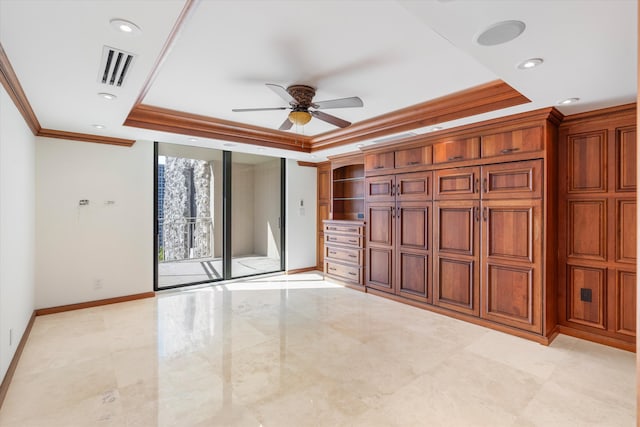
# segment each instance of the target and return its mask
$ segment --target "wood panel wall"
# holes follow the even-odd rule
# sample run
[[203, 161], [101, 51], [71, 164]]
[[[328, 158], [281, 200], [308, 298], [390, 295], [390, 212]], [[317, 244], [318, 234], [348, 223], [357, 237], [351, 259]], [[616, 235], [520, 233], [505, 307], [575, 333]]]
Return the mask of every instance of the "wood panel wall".
[[636, 176], [636, 112], [634, 104], [567, 117], [560, 127], [558, 221], [559, 236], [558, 295], [558, 313], [561, 332], [635, 351], [636, 321]]

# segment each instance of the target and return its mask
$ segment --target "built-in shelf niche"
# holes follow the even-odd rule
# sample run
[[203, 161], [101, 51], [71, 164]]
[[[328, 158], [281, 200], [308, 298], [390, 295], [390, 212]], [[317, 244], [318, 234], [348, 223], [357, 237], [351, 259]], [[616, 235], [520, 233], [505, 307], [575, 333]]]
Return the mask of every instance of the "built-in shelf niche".
[[332, 176], [332, 219], [360, 220], [364, 219], [364, 165], [360, 163], [358, 164], [352, 164], [334, 168]]

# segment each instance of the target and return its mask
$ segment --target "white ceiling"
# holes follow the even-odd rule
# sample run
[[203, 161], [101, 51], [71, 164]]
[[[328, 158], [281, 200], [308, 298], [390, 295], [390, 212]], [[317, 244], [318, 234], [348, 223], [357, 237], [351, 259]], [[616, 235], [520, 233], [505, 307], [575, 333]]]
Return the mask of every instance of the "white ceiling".
[[[263, 83], [312, 85], [317, 88], [316, 101], [357, 95], [364, 100], [364, 108], [326, 111], [347, 120], [356, 122], [497, 79], [504, 80], [533, 101], [528, 104], [441, 124], [447, 127], [553, 105], [566, 97], [580, 97], [579, 104], [558, 107], [565, 115], [634, 101], [636, 97], [637, 27], [637, 0], [585, 0], [319, 1], [220, 1], [200, 0], [176, 40], [143, 102], [150, 105], [277, 129], [287, 112], [232, 113], [231, 108], [285, 106]], [[218, 141], [140, 129], [122, 126], [185, 4], [183, 0], [100, 0], [0, 0], [0, 40], [43, 128], [98, 134], [91, 124], [105, 124], [104, 135], [237, 150], [317, 161], [326, 155], [354, 150], [356, 144], [309, 155], [239, 144], [231, 148]], [[138, 54], [124, 88], [105, 89], [97, 80], [101, 52], [104, 44]], [[520, 37], [500, 46], [484, 47], [474, 44], [474, 37], [490, 24], [507, 19], [523, 20], [528, 27]], [[144, 30], [140, 36], [126, 36], [108, 25], [111, 18], [123, 18], [134, 22]], [[315, 119], [299, 131], [311, 136], [335, 128]], [[532, 70], [517, 70], [516, 63], [531, 57], [544, 57], [545, 64]], [[99, 98], [96, 93], [107, 91], [119, 96], [114, 102]], [[431, 129], [414, 130], [421, 134]]]

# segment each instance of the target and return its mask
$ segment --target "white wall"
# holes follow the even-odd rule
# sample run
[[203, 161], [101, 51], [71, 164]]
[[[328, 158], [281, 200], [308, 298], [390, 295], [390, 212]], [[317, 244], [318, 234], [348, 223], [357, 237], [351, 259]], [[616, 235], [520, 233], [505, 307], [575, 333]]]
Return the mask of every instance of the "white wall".
[[[153, 161], [153, 142], [137, 141], [132, 148], [38, 137], [36, 147], [36, 196], [37, 204], [36, 227], [36, 308], [43, 308], [153, 291]], [[89, 206], [79, 206], [79, 199], [89, 199]]]
[[253, 196], [255, 201], [253, 218], [254, 224], [254, 231], [253, 235], [254, 243], [254, 253], [276, 259], [280, 258], [281, 241], [280, 234], [279, 219], [281, 208], [281, 175], [280, 158], [271, 158], [273, 159], [254, 165], [254, 175]]
[[254, 228], [253, 230], [254, 223], [253, 219], [255, 203], [253, 191], [254, 177], [254, 166], [250, 164], [237, 163], [235, 161], [232, 165], [232, 212], [232, 257], [254, 254], [253, 238]]
[[[288, 159], [286, 169], [287, 198], [286, 203], [286, 269], [290, 270], [311, 267], [316, 265], [316, 234], [317, 176], [316, 168], [298, 166], [295, 160]], [[299, 206], [300, 200], [304, 200], [304, 207]]]
[[[0, 382], [5, 374], [34, 309], [35, 215], [35, 138], [5, 90], [0, 85]], [[10, 329], [12, 337], [11, 345], [9, 341]]]

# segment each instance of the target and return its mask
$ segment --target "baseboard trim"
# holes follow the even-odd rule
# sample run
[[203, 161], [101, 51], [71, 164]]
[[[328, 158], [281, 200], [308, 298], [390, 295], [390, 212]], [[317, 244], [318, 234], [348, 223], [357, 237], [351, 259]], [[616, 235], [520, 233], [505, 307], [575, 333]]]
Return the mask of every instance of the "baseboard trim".
[[310, 267], [302, 268], [290, 270], [287, 270], [286, 273], [288, 275], [303, 273], [313, 271], [317, 271], [317, 267], [316, 266], [312, 266]]
[[636, 344], [601, 335], [598, 334], [580, 330], [564, 325], [558, 325], [558, 329], [561, 334], [568, 335], [574, 337], [617, 348], [623, 350], [635, 353], [636, 351]]
[[36, 312], [34, 310], [27, 325], [9, 366], [2, 382], [0, 385], [0, 409], [2, 406], [5, 398], [10, 384], [16, 369], [27, 340], [29, 336], [35, 320], [36, 316]]
[[155, 296], [155, 292], [146, 292], [137, 294], [105, 299], [85, 302], [81, 303], [45, 308], [35, 310], [35, 315], [38, 316], [53, 314], [63, 312], [76, 310], [112, 304], [147, 298], [151, 298]]

